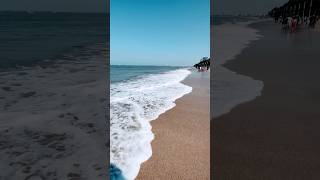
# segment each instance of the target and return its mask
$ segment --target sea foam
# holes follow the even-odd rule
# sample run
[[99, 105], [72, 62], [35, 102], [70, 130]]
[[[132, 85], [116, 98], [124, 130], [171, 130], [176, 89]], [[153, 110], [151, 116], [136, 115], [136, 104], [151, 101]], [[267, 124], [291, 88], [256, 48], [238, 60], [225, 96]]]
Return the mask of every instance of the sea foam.
[[133, 80], [111, 84], [110, 91], [110, 114], [111, 120], [110, 125], [110, 155], [111, 163], [120, 168], [127, 180], [135, 179], [139, 171], [141, 163], [142, 163], [151, 157], [152, 153], [151, 142], [154, 138], [151, 128], [150, 121], [155, 119], [161, 114], [175, 106], [175, 100], [192, 91], [192, 87], [182, 84], [181, 81], [187, 77], [191, 72], [186, 69], [176, 69], [178, 70], [169, 71], [165, 73], [148, 75], [142, 76]]
[[232, 71], [223, 66], [227, 61], [232, 60], [238, 55], [247, 47], [249, 46], [252, 41], [258, 40], [261, 36], [257, 30], [250, 27], [248, 25], [254, 22], [259, 22], [257, 21], [249, 21], [247, 22], [241, 22], [233, 24], [228, 23], [220, 25], [214, 25], [211, 32], [214, 40], [211, 55], [213, 53], [215, 65], [212, 72], [211, 86], [212, 88], [211, 95], [211, 101], [214, 102], [211, 107], [212, 108], [211, 112], [213, 117], [216, 118], [231, 111], [233, 108], [242, 103], [250, 101], [261, 95], [261, 92], [263, 88], [263, 82], [241, 74]]

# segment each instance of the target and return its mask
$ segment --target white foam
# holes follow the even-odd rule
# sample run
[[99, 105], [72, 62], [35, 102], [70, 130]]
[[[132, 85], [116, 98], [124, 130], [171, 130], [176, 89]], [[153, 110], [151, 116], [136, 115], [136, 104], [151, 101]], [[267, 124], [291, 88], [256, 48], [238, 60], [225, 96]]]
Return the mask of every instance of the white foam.
[[154, 138], [151, 128], [150, 121], [154, 120], [161, 114], [175, 106], [175, 100], [192, 91], [192, 87], [182, 84], [181, 81], [187, 77], [191, 72], [186, 69], [180, 69], [160, 74], [147, 75], [134, 80], [112, 84], [110, 88], [110, 115], [111, 119], [110, 126], [110, 156], [111, 162], [121, 169], [126, 179], [131, 180], [137, 176], [142, 163], [151, 157], [152, 153], [151, 142]]
[[[34, 66], [17, 68], [13, 68], [9, 70], [1, 69], [0, 76], [0, 83], [2, 87], [11, 87], [10, 91], [0, 90], [0, 122], [1, 140], [6, 139], [1, 147], [8, 147], [12, 144], [11, 150], [2, 149], [0, 152], [1, 161], [0, 163], [1, 175], [5, 179], [28, 179], [28, 175], [16, 170], [16, 166], [11, 166], [10, 162], [32, 162], [29, 169], [37, 169], [45, 164], [48, 169], [54, 169], [56, 172], [56, 179], [66, 179], [66, 174], [68, 174], [75, 163], [81, 164], [77, 170], [82, 172], [81, 175], [87, 179], [102, 180], [106, 180], [107, 173], [104, 167], [99, 170], [96, 168], [105, 166], [104, 158], [108, 147], [105, 147], [106, 139], [110, 137], [104, 134], [107, 129], [105, 119], [106, 96], [105, 92], [107, 79], [106, 75], [108, 52], [104, 50], [107, 46], [103, 43], [89, 46], [79, 52], [82, 54], [70, 52], [63, 55], [69, 60], [61, 59], [52, 59], [51, 61], [56, 63], [43, 66]], [[32, 134], [38, 134], [40, 139], [46, 135], [54, 135], [65, 134], [65, 138], [53, 140], [58, 144], [66, 148], [59, 158], [51, 146], [42, 145], [35, 141]], [[29, 149], [19, 156], [13, 156], [4, 152], [13, 152], [24, 148], [26, 144]], [[30, 92], [35, 92], [33, 96], [25, 97], [20, 95]], [[29, 178], [30, 179], [37, 179], [37, 175]], [[6, 134], [5, 129], [10, 129]], [[75, 121], [74, 116], [79, 118]], [[91, 52], [84, 55], [84, 52]], [[51, 153], [52, 157], [47, 156]]]
[[238, 74], [226, 68], [222, 65], [228, 61], [233, 59], [243, 51], [251, 42], [259, 39], [262, 35], [259, 35], [257, 30], [247, 26], [250, 24], [258, 21], [250, 21], [248, 22], [241, 22], [233, 24], [225, 24], [213, 26], [211, 31], [213, 39], [213, 46], [212, 53], [214, 57], [215, 65], [213, 71], [213, 77], [215, 77], [211, 79], [212, 92], [211, 96], [213, 104], [212, 109], [213, 117], [218, 117], [224, 114], [229, 112], [236, 106], [241, 103], [247, 102], [252, 100], [261, 95], [261, 92], [263, 88], [263, 82], [244, 75]]
[[224, 24], [215, 26], [213, 26], [213, 32], [212, 30], [213, 40], [213, 52], [215, 60], [215, 64], [220, 65], [224, 64], [227, 61], [232, 59], [237, 55], [241, 53], [241, 51], [249, 45], [251, 41], [257, 40], [262, 36], [258, 34], [258, 30], [249, 27], [247, 26], [253, 22], [254, 21], [250, 21], [248, 22], [241, 22], [233, 24], [229, 23]]

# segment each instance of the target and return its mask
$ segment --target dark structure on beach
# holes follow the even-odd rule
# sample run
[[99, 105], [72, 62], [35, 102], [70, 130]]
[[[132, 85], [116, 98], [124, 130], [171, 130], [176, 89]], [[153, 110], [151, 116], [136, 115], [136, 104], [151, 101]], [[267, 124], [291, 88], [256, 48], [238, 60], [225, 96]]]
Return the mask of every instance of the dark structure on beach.
[[210, 67], [210, 58], [206, 57], [204, 57], [200, 60], [201, 61], [193, 66], [198, 69], [203, 68], [209, 69]]
[[316, 16], [320, 15], [320, 0], [289, 0], [289, 1], [280, 7], [276, 7], [271, 10], [268, 14], [273, 17], [285, 17], [292, 16], [305, 17]]

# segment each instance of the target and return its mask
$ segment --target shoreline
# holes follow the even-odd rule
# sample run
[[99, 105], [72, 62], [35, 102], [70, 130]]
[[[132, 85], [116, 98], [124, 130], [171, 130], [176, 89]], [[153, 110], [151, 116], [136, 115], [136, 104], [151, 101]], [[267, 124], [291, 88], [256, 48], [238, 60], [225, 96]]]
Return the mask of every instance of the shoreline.
[[212, 143], [211, 153], [215, 155], [215, 161], [212, 168], [214, 172], [213, 177], [215, 179], [318, 179], [320, 174], [315, 171], [318, 167], [320, 160], [317, 155], [320, 149], [316, 137], [320, 135], [318, 129], [320, 116], [318, 112], [319, 102], [315, 100], [320, 98], [318, 80], [319, 75], [318, 70], [320, 65], [316, 58], [320, 55], [318, 49], [320, 37], [320, 33], [309, 31], [299, 31], [293, 34], [288, 34], [281, 31], [281, 26], [270, 22], [251, 23], [250, 27], [259, 29], [263, 37], [259, 40], [253, 42], [233, 60], [226, 63], [225, 67], [234, 71], [263, 81], [264, 85], [262, 95], [252, 101], [244, 103], [234, 108], [228, 113], [214, 119], [212, 124], [214, 139]]
[[226, 67], [225, 64], [233, 60], [242, 53], [242, 51], [248, 47], [252, 42], [257, 41], [261, 38], [261, 36], [258, 30], [250, 27], [250, 24], [260, 22], [266, 20], [251, 20], [246, 22], [239, 22], [234, 24], [228, 23], [217, 25], [211, 25], [211, 35], [212, 39], [211, 44], [211, 53], [214, 57], [214, 64], [211, 81], [212, 90], [211, 93], [211, 100], [212, 104], [211, 111], [211, 117], [216, 118], [231, 111], [235, 107], [243, 103], [253, 100], [257, 97], [260, 96], [263, 89], [263, 82], [246, 75], [236, 72]]
[[162, 114], [156, 119], [151, 122], [153, 134], [154, 132], [155, 137], [151, 144], [153, 153], [150, 159], [143, 163], [141, 166], [137, 179], [193, 179], [209, 179], [210, 175], [210, 107], [210, 92], [209, 78], [210, 72], [204, 74], [193, 71], [182, 83], [192, 87], [193, 88], [192, 92], [183, 96], [175, 101], [176, 106]]
[[[175, 107], [175, 100], [181, 98], [182, 96], [191, 92], [192, 88], [182, 83], [182, 81], [192, 73], [187, 68], [166, 68], [162, 69], [163, 73], [156, 73], [148, 75], [142, 75], [138, 78], [131, 81], [115, 83], [111, 86], [110, 112], [111, 122], [110, 132], [111, 142], [110, 146], [111, 150], [110, 152], [111, 162], [123, 172], [123, 176], [128, 179], [135, 179], [139, 172], [141, 164], [149, 159], [152, 154], [152, 150], [151, 143], [154, 138], [154, 134], [152, 132], [151, 122], [156, 119], [162, 114]], [[142, 67], [141, 71], [145, 71], [145, 67]], [[160, 69], [154, 68], [155, 72]]]

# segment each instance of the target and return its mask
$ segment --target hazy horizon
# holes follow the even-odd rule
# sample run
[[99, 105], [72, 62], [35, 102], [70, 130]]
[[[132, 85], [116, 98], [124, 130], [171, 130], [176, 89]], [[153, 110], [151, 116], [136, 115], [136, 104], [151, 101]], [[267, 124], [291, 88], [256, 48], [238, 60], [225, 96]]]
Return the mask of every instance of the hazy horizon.
[[49, 11], [43, 10], [0, 10], [0, 12], [19, 12], [34, 13], [34, 12], [36, 13], [40, 12], [38, 13], [77, 13], [81, 14], [79, 13], [84, 14], [108, 14], [111, 12], [94, 12], [86, 11], [88, 12], [84, 11], [83, 12], [81, 11], [51, 11], [47, 10]]
[[31, 1], [23, 0], [2, 0], [0, 8], [0, 11], [44, 11], [59, 12], [90, 13], [109, 13], [109, 0], [59, 0], [51, 1], [35, 0]]

